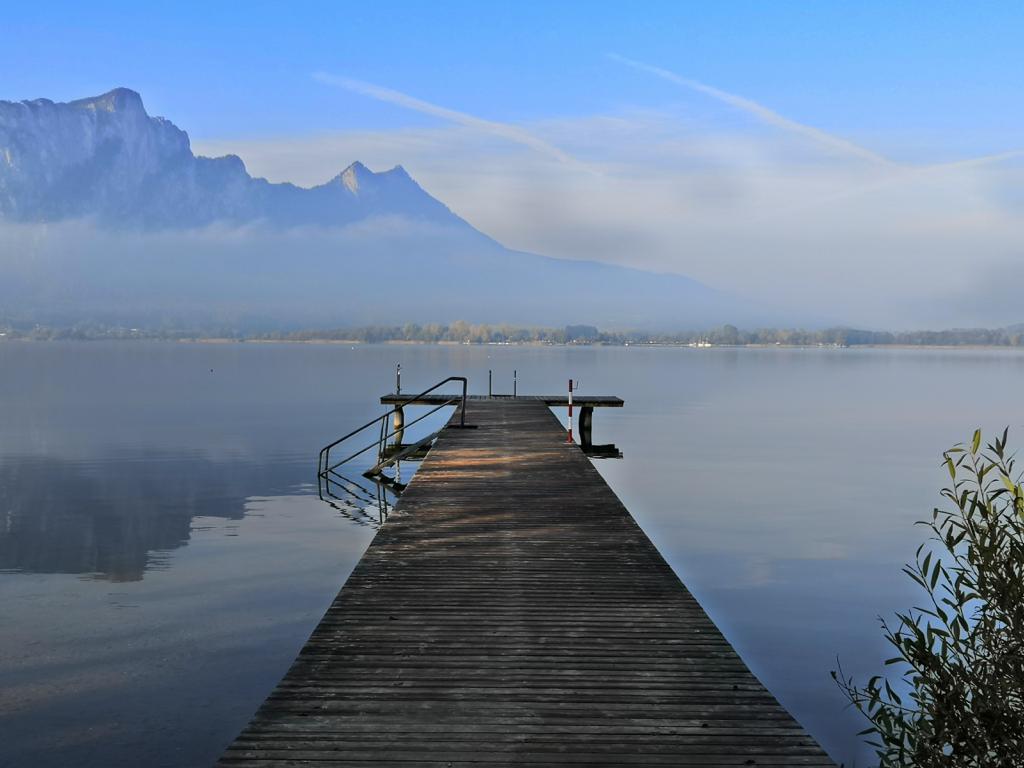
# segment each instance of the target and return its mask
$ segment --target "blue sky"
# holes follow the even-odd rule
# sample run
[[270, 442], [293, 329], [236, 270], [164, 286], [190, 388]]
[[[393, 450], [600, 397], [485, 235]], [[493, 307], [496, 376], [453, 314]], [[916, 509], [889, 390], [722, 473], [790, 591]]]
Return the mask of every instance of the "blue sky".
[[424, 187], [477, 227], [510, 247], [566, 258], [590, 259], [688, 275], [721, 289], [873, 327], [1020, 322], [1018, 287], [1024, 280], [1024, 54], [1024, 5], [1017, 3], [726, 2], [700, 3], [178, 3], [155, 7], [137, 3], [6, 3], [0, 35], [0, 99], [74, 99], [124, 85], [140, 91], [151, 114], [164, 115], [189, 132], [198, 153], [240, 155], [253, 174], [304, 185], [321, 184], [356, 159], [376, 169], [403, 164]]
[[43, 96], [63, 100], [123, 85], [142, 91], [152, 112], [171, 115], [195, 136], [257, 135], [389, 127], [427, 120], [387, 105], [346, 100], [311, 79], [311, 72], [326, 71], [374, 82], [491, 119], [516, 122], [547, 117], [603, 113], [627, 106], [661, 106], [679, 97], [663, 84], [638, 75], [604, 57], [609, 51], [645, 61], [772, 106], [784, 114], [890, 153], [935, 159], [999, 151], [1016, 142], [1024, 106], [1020, 43], [1024, 36], [1024, 7], [1017, 3], [635, 3], [367, 2], [215, 3], [6, 2], [0, 52], [0, 98], [17, 99]]

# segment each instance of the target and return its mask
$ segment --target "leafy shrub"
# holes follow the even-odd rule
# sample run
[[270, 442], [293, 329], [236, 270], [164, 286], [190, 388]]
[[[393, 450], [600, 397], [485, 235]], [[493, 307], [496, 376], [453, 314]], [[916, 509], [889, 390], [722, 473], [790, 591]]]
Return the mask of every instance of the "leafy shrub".
[[882, 621], [884, 636], [897, 653], [885, 663], [896, 667], [899, 678], [892, 683], [883, 676], [874, 676], [861, 688], [839, 670], [831, 674], [849, 700], [870, 720], [870, 727], [863, 732], [876, 750], [881, 766], [954, 767], [1024, 766], [1024, 492], [1011, 455], [1006, 452], [1007, 432], [983, 449], [979, 430], [968, 445], [958, 444], [943, 455], [952, 483], [941, 492], [951, 509], [936, 509], [925, 524], [933, 534], [903, 571], [927, 593], [925, 604], [897, 615], [898, 626]]

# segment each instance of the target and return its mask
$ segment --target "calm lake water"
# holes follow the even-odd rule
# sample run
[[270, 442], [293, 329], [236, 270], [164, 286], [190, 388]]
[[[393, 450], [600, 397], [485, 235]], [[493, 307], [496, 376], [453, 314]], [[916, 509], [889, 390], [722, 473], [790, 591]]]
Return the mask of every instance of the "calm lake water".
[[495, 391], [511, 391], [512, 371], [518, 369], [520, 393], [562, 392], [569, 377], [580, 380], [582, 393], [620, 395], [625, 409], [595, 411], [594, 440], [619, 445], [625, 458], [596, 462], [600, 471], [756, 674], [838, 761], [869, 764], [855, 734], [864, 725], [844, 704], [828, 675], [837, 658], [859, 679], [879, 670], [886, 653], [876, 617], [910, 606], [918, 596], [900, 570], [924, 535], [913, 524], [939, 502], [941, 451], [981, 427], [991, 432], [1008, 425], [1024, 446], [1020, 392], [1024, 377], [1024, 355], [1012, 351], [718, 349], [103, 343], [5, 343], [0, 347], [0, 766], [204, 765], [213, 762], [280, 678], [372, 538], [374, 530], [357, 510], [334, 510], [316, 497], [315, 458], [319, 447], [380, 412], [375, 398], [393, 388], [395, 363], [403, 364], [403, 389], [411, 392], [452, 374], [469, 375], [471, 392], [486, 393], [488, 368], [494, 371]]

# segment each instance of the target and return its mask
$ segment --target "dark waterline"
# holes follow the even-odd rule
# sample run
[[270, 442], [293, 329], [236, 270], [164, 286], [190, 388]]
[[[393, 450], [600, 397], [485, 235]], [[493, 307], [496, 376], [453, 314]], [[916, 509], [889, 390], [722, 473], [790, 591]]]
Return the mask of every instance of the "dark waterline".
[[[373, 535], [315, 498], [315, 453], [321, 445], [378, 412], [375, 397], [393, 387], [394, 363], [402, 362], [407, 390], [453, 374], [467, 374], [473, 391], [486, 393], [488, 369], [494, 369], [495, 391], [511, 390], [512, 369], [518, 369], [520, 393], [560, 392], [572, 376], [590, 393], [625, 397], [625, 410], [596, 412], [594, 441], [618, 443], [626, 458], [597, 465], [655, 543], [761, 679], [839, 761], [867, 763], [854, 735], [861, 726], [827, 678], [837, 653], [852, 674], [874, 673], [885, 654], [875, 617], [912, 604], [916, 595], [898, 571], [922, 535], [911, 525], [938, 501], [940, 451], [978, 426], [992, 430], [1023, 421], [1017, 405], [1024, 355], [1013, 351], [785, 350], [200, 344], [124, 343], [0, 343], [0, 715], [3, 725], [0, 765], [205, 765], [219, 755], [289, 664]], [[984, 380], [985, 398], [964, 398]]]

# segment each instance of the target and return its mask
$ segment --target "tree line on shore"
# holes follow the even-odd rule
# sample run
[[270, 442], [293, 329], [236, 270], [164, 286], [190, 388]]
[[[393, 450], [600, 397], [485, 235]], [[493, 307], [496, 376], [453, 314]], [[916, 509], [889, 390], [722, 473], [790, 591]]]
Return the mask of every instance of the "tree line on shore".
[[403, 342], [493, 344], [593, 344], [616, 345], [661, 344], [670, 345], [703, 344], [721, 346], [767, 345], [814, 346], [900, 345], [907, 346], [1024, 346], [1024, 325], [992, 329], [983, 328], [905, 331], [877, 331], [838, 327], [818, 330], [766, 328], [746, 331], [729, 324], [710, 330], [667, 332], [635, 331], [604, 331], [590, 325], [573, 325], [557, 328], [480, 324], [457, 321], [449, 324], [433, 323], [426, 324], [376, 325], [329, 329], [300, 329], [248, 332], [233, 328], [184, 329], [180, 328], [130, 328], [101, 325], [78, 325], [67, 327], [0, 325], [0, 339], [55, 340], [142, 339], [181, 340], [224, 339], [243, 341], [343, 341], [363, 343]]

